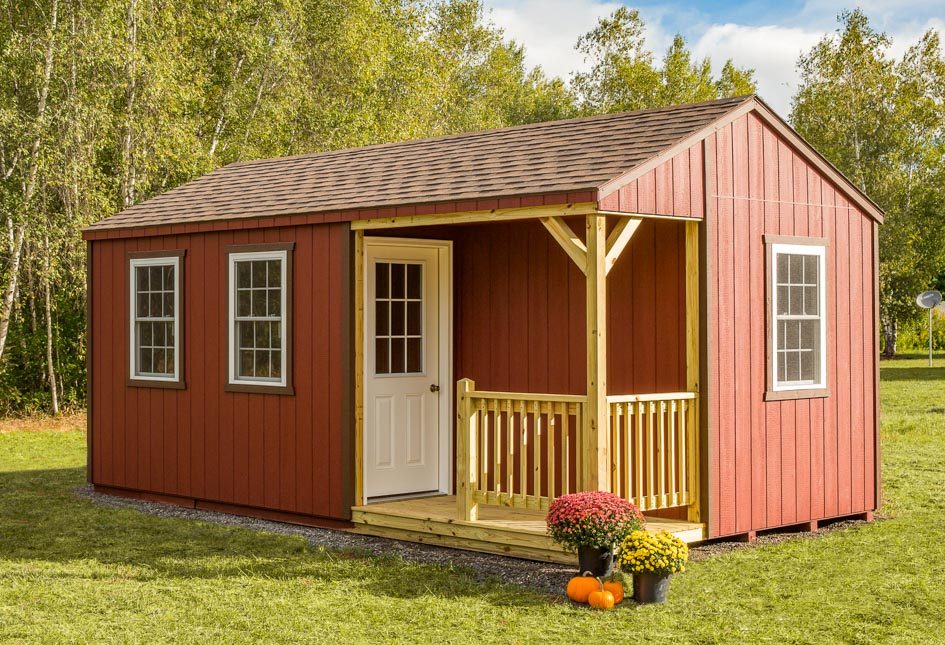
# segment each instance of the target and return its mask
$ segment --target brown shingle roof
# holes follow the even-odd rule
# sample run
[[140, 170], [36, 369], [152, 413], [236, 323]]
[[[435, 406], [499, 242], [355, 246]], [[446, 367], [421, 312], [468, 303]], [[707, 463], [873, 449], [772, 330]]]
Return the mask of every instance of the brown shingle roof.
[[628, 171], [686, 137], [692, 135], [751, 98], [739, 97], [681, 106], [542, 123], [400, 143], [384, 144], [346, 150], [230, 164], [88, 227], [93, 230], [384, 207], [437, 202], [592, 190]]

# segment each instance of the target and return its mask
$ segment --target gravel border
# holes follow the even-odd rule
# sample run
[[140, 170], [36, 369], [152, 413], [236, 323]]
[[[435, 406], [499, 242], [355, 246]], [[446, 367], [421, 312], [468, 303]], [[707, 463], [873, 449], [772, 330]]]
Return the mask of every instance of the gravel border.
[[[527, 587], [562, 599], [569, 578], [575, 574], [576, 568], [559, 564], [538, 562], [506, 556], [469, 551], [363, 535], [340, 530], [304, 526], [262, 519], [183, 507], [116, 496], [95, 492], [90, 484], [75, 489], [75, 495], [101, 506], [130, 509], [152, 516], [195, 520], [283, 535], [296, 535], [304, 537], [312, 547], [345, 552], [362, 552], [373, 556], [400, 557], [406, 562], [464, 568], [475, 580], [486, 581], [497, 579], [502, 582]], [[866, 524], [864, 520], [847, 520], [830, 523], [814, 533], [798, 532], [781, 532], [758, 535], [755, 543], [723, 541], [705, 543], [690, 549], [690, 560], [698, 561], [744, 549], [756, 548], [799, 539], [819, 539], [830, 533]]]

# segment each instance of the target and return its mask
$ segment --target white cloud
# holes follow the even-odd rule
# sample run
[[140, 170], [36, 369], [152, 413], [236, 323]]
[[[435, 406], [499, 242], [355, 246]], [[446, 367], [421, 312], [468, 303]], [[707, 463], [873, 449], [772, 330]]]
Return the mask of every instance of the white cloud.
[[602, 2], [590, 0], [492, 0], [484, 3], [490, 8], [493, 21], [505, 30], [506, 36], [525, 46], [527, 65], [532, 66], [540, 65], [548, 75], [567, 79], [572, 71], [587, 69], [583, 56], [574, 49], [577, 39], [595, 26], [599, 18], [605, 17], [622, 5], [616, 2]]
[[[697, 58], [710, 56], [717, 73], [727, 59], [732, 59], [736, 65], [755, 69], [759, 94], [785, 117], [790, 109], [790, 99], [798, 86], [797, 59], [825, 35], [834, 33], [838, 26], [836, 19], [841, 10], [835, 0], [807, 0], [802, 8], [777, 25], [763, 15], [756, 15], [759, 24], [724, 23], [689, 4], [670, 0], [660, 5], [653, 4], [639, 9], [646, 25], [647, 46], [659, 57], [665, 53], [674, 33], [683, 32]], [[586, 63], [574, 47], [578, 38], [595, 26], [599, 18], [607, 16], [623, 4], [616, 0], [484, 0], [494, 22], [505, 30], [506, 36], [525, 46], [527, 65], [540, 65], [547, 74], [567, 80], [572, 72], [587, 70]], [[864, 10], [875, 28], [888, 34], [894, 43], [889, 53], [898, 57], [930, 27], [945, 33], [945, 0], [858, 0], [857, 5]]]
[[709, 26], [699, 39], [692, 44], [693, 53], [699, 58], [710, 56], [717, 73], [727, 59], [732, 59], [736, 65], [754, 69], [759, 93], [779, 114], [788, 115], [791, 97], [796, 89], [797, 77], [795, 66], [800, 54], [807, 51], [823, 37], [824, 31], [768, 25], [764, 26], [751, 26], [731, 24]]

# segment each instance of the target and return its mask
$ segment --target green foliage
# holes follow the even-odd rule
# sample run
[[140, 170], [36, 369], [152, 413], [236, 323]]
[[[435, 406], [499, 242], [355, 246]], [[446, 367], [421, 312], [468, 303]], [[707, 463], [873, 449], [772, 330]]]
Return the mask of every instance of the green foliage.
[[630, 110], [703, 101], [722, 97], [752, 94], [755, 90], [753, 70], [739, 68], [727, 60], [718, 79], [712, 76], [710, 59], [694, 60], [681, 35], [676, 35], [660, 65], [646, 47], [644, 22], [637, 10], [620, 7], [609, 16], [599, 20], [597, 26], [579, 39], [577, 47], [592, 64], [590, 72], [574, 74], [572, 81], [584, 111], [597, 113]]
[[836, 36], [827, 36], [800, 60], [801, 84], [793, 103], [792, 122], [801, 134], [886, 210], [887, 216], [880, 237], [881, 315], [887, 343], [894, 343], [896, 329], [922, 313], [914, 304], [915, 295], [929, 287], [945, 267], [945, 137], [945, 63], [938, 33], [930, 30], [897, 61], [889, 56], [890, 38], [872, 28], [865, 14], [859, 10], [840, 14], [841, 28]]
[[563, 642], [655, 642], [696, 643], [927, 643], [944, 630], [945, 527], [941, 520], [945, 507], [945, 421], [941, 397], [945, 360], [940, 353], [932, 370], [922, 357], [882, 363], [883, 521], [822, 534], [737, 549], [707, 558], [694, 548], [685, 572], [673, 578], [667, 605], [637, 609], [631, 602], [608, 614], [583, 611], [527, 588], [500, 584], [466, 568], [416, 565], [397, 558], [322, 550], [295, 535], [280, 535], [95, 505], [74, 495], [73, 488], [85, 484], [85, 436], [83, 432], [0, 432], [0, 641], [103, 643], [278, 642], [422, 643]]
[[[927, 313], [923, 311], [918, 317], [912, 318], [900, 327], [897, 347], [899, 350], [927, 352], [929, 340], [929, 323]], [[945, 314], [941, 309], [937, 309], [932, 312], [932, 337], [934, 350], [939, 351], [945, 349]]]

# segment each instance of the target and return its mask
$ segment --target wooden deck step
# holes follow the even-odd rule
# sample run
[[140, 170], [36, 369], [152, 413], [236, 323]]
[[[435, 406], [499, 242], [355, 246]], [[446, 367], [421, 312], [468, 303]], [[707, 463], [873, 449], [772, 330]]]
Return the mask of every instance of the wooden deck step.
[[[576, 556], [565, 551], [546, 534], [545, 512], [518, 508], [480, 505], [479, 520], [472, 522], [456, 519], [456, 500], [454, 496], [438, 496], [376, 503], [352, 507], [353, 532], [363, 534], [461, 549], [493, 553], [534, 560], [576, 565]], [[650, 518], [646, 527], [652, 531], [667, 530], [687, 542], [704, 540], [704, 524], [657, 518]]]

